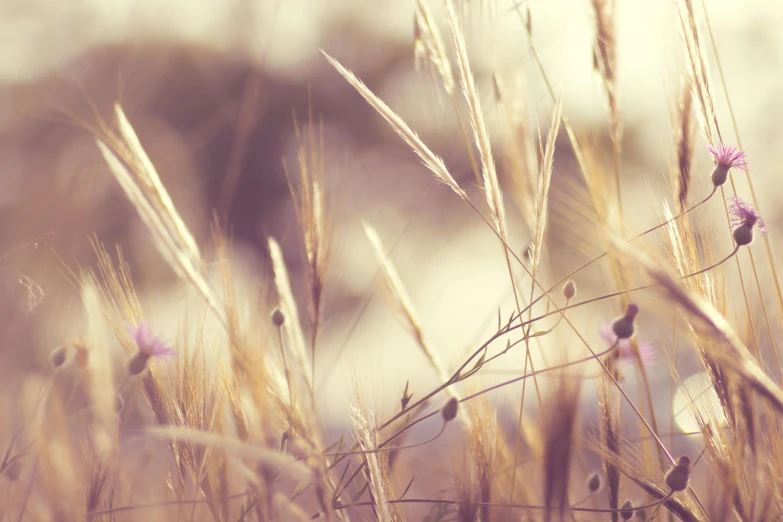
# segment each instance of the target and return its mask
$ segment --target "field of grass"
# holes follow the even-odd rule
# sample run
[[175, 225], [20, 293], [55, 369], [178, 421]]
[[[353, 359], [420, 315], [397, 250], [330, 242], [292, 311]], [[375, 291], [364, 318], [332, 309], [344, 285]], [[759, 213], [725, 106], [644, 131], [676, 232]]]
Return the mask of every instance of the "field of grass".
[[[132, 243], [106, 241], [100, 224], [85, 220], [68, 233], [90, 243], [91, 257], [77, 261], [48, 234], [22, 239], [0, 261], [35, 255], [38, 265], [5, 267], [3, 343], [0, 373], [0, 521], [51, 521], [446, 521], [469, 522], [597, 520], [770, 521], [783, 519], [783, 371], [777, 347], [783, 325], [780, 250], [759, 206], [752, 155], [745, 153], [705, 0], [674, 0], [671, 24], [680, 31], [684, 69], [670, 103], [671, 132], [653, 145], [669, 157], [665, 182], [642, 196], [628, 166], [623, 87], [619, 82], [615, 1], [583, 0], [593, 23], [592, 67], [600, 89], [605, 126], [591, 130], [571, 122], [561, 90], [537, 47], [536, 2], [525, 2], [504, 11], [491, 1], [417, 0], [409, 5], [413, 27], [409, 60], [457, 131], [445, 154], [411, 123], [325, 43], [319, 50], [325, 83], [340, 79], [341, 96], [354, 96], [436, 183], [421, 201], [450, 198], [481, 235], [481, 261], [491, 256], [496, 263], [477, 269], [501, 274], [505, 297], [494, 302], [452, 292], [462, 275], [448, 270], [426, 282], [428, 300], [397, 265], [398, 237], [391, 237], [370, 217], [343, 214], [354, 191], [330, 177], [341, 151], [331, 150], [319, 106], [292, 115], [295, 150], [279, 153], [287, 193], [269, 199], [291, 199], [293, 240], [263, 230], [258, 265], [240, 263], [233, 231], [251, 226], [231, 215], [232, 202], [242, 197], [240, 158], [254, 149], [250, 130], [263, 89], [247, 89], [239, 110], [230, 161], [199, 233], [170, 196], [166, 164], [151, 161], [150, 146], [121, 99], [106, 105], [84, 92], [86, 111], [63, 110], [64, 120], [88, 137], [96, 168], [130, 204], [145, 234]], [[501, 19], [516, 22], [544, 98], [527, 100], [514, 70], [479, 71], [467, 34], [481, 34]], [[373, 274], [349, 313], [330, 296], [342, 265]], [[432, 335], [427, 318], [467, 309], [482, 326], [472, 340], [454, 318], [454, 344]], [[377, 325], [381, 301], [388, 321], [403, 330], [411, 355]], [[371, 312], [374, 327], [364, 329], [360, 349], [343, 350]], [[456, 225], [446, 222], [427, 226], [446, 237]], [[409, 175], [385, 180], [397, 195]], [[160, 265], [176, 276], [174, 285], [160, 283]], [[350, 391], [344, 397], [327, 387], [337, 379]], [[348, 259], [359, 243], [372, 257]], [[650, 208], [658, 224], [637, 227]], [[19, 335], [49, 323], [45, 335]]]

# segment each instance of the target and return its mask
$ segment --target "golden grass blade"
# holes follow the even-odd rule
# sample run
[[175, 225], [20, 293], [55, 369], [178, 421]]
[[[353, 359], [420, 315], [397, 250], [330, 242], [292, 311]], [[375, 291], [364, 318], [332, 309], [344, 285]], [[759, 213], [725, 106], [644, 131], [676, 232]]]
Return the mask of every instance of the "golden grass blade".
[[426, 49], [426, 56], [439, 75], [443, 84], [445, 91], [450, 95], [454, 94], [455, 82], [450, 61], [446, 51], [442, 36], [436, 22], [433, 17], [428, 4], [426, 0], [416, 0], [415, 15], [416, 26], [418, 27], [421, 41]]
[[81, 290], [84, 312], [87, 319], [87, 346], [89, 350], [89, 361], [88, 368], [90, 397], [92, 402], [93, 437], [98, 454], [102, 459], [112, 455], [116, 445], [117, 437], [114, 390], [116, 386], [114, 380], [113, 363], [109, 348], [111, 344], [106, 330], [99, 292], [91, 278], [87, 277], [82, 281]]
[[300, 374], [311, 394], [313, 387], [312, 376], [308, 362], [307, 345], [302, 329], [298, 311], [291, 287], [288, 273], [280, 246], [274, 238], [269, 237], [268, 242], [274, 273], [274, 279], [280, 300], [280, 308], [284, 315], [285, 321], [282, 327], [287, 341], [286, 349], [291, 350], [295, 362], [300, 368]]
[[562, 112], [562, 100], [558, 100], [553, 110], [552, 120], [546, 142], [543, 158], [539, 172], [537, 192], [535, 203], [535, 225], [533, 247], [531, 262], [533, 267], [537, 267], [540, 261], [548, 215], [549, 191], [551, 184], [556, 137], [559, 131]]
[[130, 151], [130, 157], [137, 161], [138, 172], [144, 173], [144, 176], [138, 176], [137, 180], [144, 184], [145, 194], [155, 196], [150, 198], [151, 203], [157, 207], [158, 214], [168, 222], [167, 227], [177, 233], [171, 235], [180, 242], [183, 249], [188, 252], [192, 260], [199, 260], [201, 256], [195, 240], [177, 211], [154, 166], [142, 146], [133, 128], [119, 104], [115, 104], [115, 108], [120, 134]]
[[356, 76], [328, 54], [322, 50], [325, 57], [337, 70], [368, 102], [390, 124], [393, 129], [414, 151], [421, 159], [427, 168], [431, 170], [436, 177], [455, 191], [460, 198], [467, 200], [467, 195], [458, 185], [449, 172], [442, 159], [431, 151], [421, 140], [418, 136], [404, 121], [381, 100], [360, 80]]
[[449, 22], [452, 30], [458, 65], [462, 90], [468, 105], [473, 133], [481, 162], [484, 190], [493, 220], [502, 240], [507, 243], [505, 211], [489, 137], [480, 103], [480, 99], [468, 58], [464, 35], [456, 14], [452, 0], [446, 0]]
[[542, 425], [542, 439], [544, 443], [542, 468], [543, 472], [544, 505], [545, 509], [544, 520], [548, 522], [552, 520], [565, 520], [569, 504], [569, 488], [571, 476], [572, 461], [579, 451], [578, 438], [579, 381], [570, 380], [565, 374], [560, 374], [558, 387], [554, 395], [548, 402]]
[[[437, 373], [441, 383], [444, 384], [449, 381], [450, 377], [440, 359], [431, 349], [425, 338], [423, 330], [417, 314], [412, 302], [392, 261], [388, 256], [381, 240], [375, 229], [367, 223], [363, 223], [365, 233], [373, 247], [376, 258], [382, 269], [385, 281], [392, 299], [395, 301], [395, 306], [405, 325], [414, 336], [420, 348], [430, 364]], [[452, 396], [460, 400], [461, 396], [457, 391], [455, 386], [449, 386], [446, 391]]]
[[189, 281], [224, 325], [225, 321], [220, 304], [203, 273], [201, 260], [197, 251], [195, 252], [187, 245], [192, 238], [188, 232], [182, 237], [178, 228], [170, 229], [165, 225], [173, 218], [162, 215], [160, 209], [156, 209], [142, 189], [146, 175], [129, 170], [128, 165], [132, 163], [120, 159], [117, 143], [113, 148], [98, 138], [97, 144], [112, 173], [137, 211], [153, 237], [154, 242], [164, 259], [180, 278]]
[[700, 127], [706, 141], [710, 144], [714, 143], [711, 125], [714, 124], [719, 133], [718, 124], [714, 106], [714, 99], [703, 42], [696, 20], [692, 0], [673, 0], [677, 9], [680, 33], [685, 45], [686, 59], [698, 109]]
[[353, 420], [358, 437], [360, 449], [367, 452], [364, 456], [367, 464], [366, 475], [375, 512], [378, 522], [392, 522], [392, 512], [384, 485], [384, 481], [378, 454], [372, 451], [377, 448], [377, 441], [374, 435], [374, 428], [370, 427], [370, 422], [359, 408], [352, 406]]
[[148, 427], [147, 433], [166, 440], [175, 441], [184, 441], [189, 443], [218, 449], [241, 458], [253, 459], [262, 463], [275, 473], [280, 473], [297, 481], [301, 487], [310, 482], [312, 478], [311, 470], [303, 463], [296, 460], [293, 456], [255, 444], [247, 443], [225, 435], [207, 432], [184, 427]]
[[687, 208], [687, 200], [690, 186], [694, 147], [692, 118], [693, 92], [690, 82], [686, 80], [679, 97], [675, 113], [676, 115], [672, 122], [675, 147], [676, 166], [674, 170], [677, 192], [680, 213]]
[[713, 346], [718, 351], [714, 355], [722, 362], [732, 368], [760, 394], [768, 399], [777, 410], [783, 413], [783, 391], [758, 365], [755, 359], [728, 322], [708, 301], [683, 285], [679, 278], [652, 261], [649, 256], [621, 241], [616, 241], [618, 249], [640, 264], [656, 285], [664, 291], [671, 300], [706, 326], [707, 330], [721, 341]]

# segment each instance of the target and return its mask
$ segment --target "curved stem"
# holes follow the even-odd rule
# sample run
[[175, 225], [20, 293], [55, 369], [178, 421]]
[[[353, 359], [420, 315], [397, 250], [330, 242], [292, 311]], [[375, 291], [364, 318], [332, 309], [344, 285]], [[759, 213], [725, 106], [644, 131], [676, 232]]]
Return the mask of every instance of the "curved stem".
[[[422, 446], [432, 442], [439, 438], [444, 433], [447, 422], [443, 422], [442, 426], [438, 433], [429, 439], [416, 443], [404, 446], [384, 447], [379, 447], [374, 450], [360, 451], [340, 452], [325, 454], [326, 457], [334, 457], [338, 456], [341, 457], [351, 455], [362, 455], [407, 449]], [[388, 440], [383, 442], [386, 443], [392, 439], [386, 439]]]
[[[495, 335], [469, 358], [457, 371], [450, 381], [432, 392], [427, 398], [449, 385], [456, 382], [456, 378], [472, 359], [487, 348], [489, 344], [499, 336], [554, 314], [573, 308], [626, 293], [657, 286], [657, 284], [650, 284], [623, 291], [616, 292], [563, 307], [530, 320], [508, 327]], [[615, 348], [618, 341], [610, 348], [602, 352], [580, 359], [520, 376], [492, 386], [464, 398], [459, 402], [463, 402], [500, 388], [555, 369], [560, 369], [601, 357]], [[735, 245], [734, 250], [719, 262], [698, 271], [682, 277], [684, 279], [698, 275], [716, 267], [724, 263], [735, 255], [739, 249], [739, 245]], [[411, 427], [439, 413], [433, 412], [422, 417], [400, 429], [383, 443], [387, 443]], [[618, 383], [618, 389], [626, 398], [641, 420], [646, 424], [646, 421]], [[657, 439], [657, 436], [652, 429], [647, 427], [651, 434]], [[666, 451], [670, 461], [675, 462], [672, 456]], [[658, 445], [665, 449], [662, 442], [658, 439]], [[617, 382], [611, 374], [612, 380]], [[391, 422], [389, 420], [384, 426]]]
[[154, 503], [115, 507], [114, 508], [86, 513], [87, 521], [94, 517], [121, 512], [133, 511], [136, 510], [177, 505], [186, 505], [204, 503], [220, 500], [224, 501], [244, 497], [252, 494], [248, 491], [211, 499], [199, 499], [179, 500], [165, 501]]
[[[535, 322], [549, 316], [557, 314], [563, 311], [578, 307], [595, 302], [637, 291], [648, 289], [659, 285], [654, 283], [610, 293], [600, 296], [564, 306], [541, 315], [527, 322]], [[735, 246], [731, 253], [719, 261], [695, 272], [687, 274], [681, 277], [681, 280], [687, 279], [696, 276], [713, 269], [721, 265], [736, 255], [740, 248], [739, 244]], [[520, 325], [515, 325], [508, 328], [506, 332], [516, 329]]]
[[[601, 352], [579, 359], [548, 368], [529, 373], [470, 395], [460, 400], [460, 403], [465, 402], [471, 399], [503, 386], [524, 380], [531, 377], [552, 371], [584, 363], [591, 360], [604, 356], [616, 349], [619, 342], [619, 338], [611, 347]], [[384, 441], [379, 447], [386, 444], [417, 424], [438, 414], [440, 410], [430, 413], [408, 424], [400, 429]]]
[[[713, 189], [708, 196], [691, 207], [685, 210], [679, 214], [649, 229], [634, 236], [627, 240], [629, 242], [633, 241], [670, 223], [686, 215], [711, 199], [717, 191], [717, 187], [713, 187]], [[552, 291], [576, 274], [589, 266], [605, 257], [616, 250], [616, 248], [610, 248], [605, 251], [596, 257], [584, 263], [567, 274], [549, 288], [547, 293]], [[546, 294], [542, 295], [531, 301], [524, 311], [538, 303]]]
[[[407, 499], [388, 500], [388, 504], [438, 504], [459, 505], [464, 502], [459, 500], [441, 499], [413, 498]], [[498, 509], [551, 509], [551, 507], [539, 505], [507, 504], [476, 502], [475, 505], [490, 507]], [[570, 511], [589, 513], [620, 513], [623, 509], [588, 508], [583, 507], [569, 506]], [[670, 500], [674, 493], [673, 491], [669, 491], [663, 498], [647, 504], [633, 507], [632, 510], [637, 511], [659, 506]], [[374, 501], [362, 501], [349, 504], [334, 506], [334, 510], [340, 510], [363, 506], [370, 506], [374, 505]], [[311, 519], [317, 519], [321, 516], [320, 512], [311, 516]]]
[[[474, 352], [467, 359], [455, 372], [449, 381], [438, 387], [418, 401], [410, 405], [381, 425], [378, 429], [383, 429], [409, 412], [431, 398], [444, 389], [458, 381], [460, 373], [465, 370], [472, 360], [487, 349], [490, 344], [499, 338], [513, 331], [552, 315], [561, 313], [567, 310], [632, 292], [654, 287], [658, 284], [649, 284], [625, 290], [607, 294], [572, 304], [556, 309], [524, 322], [506, 327], [494, 334]], [[685, 279], [703, 273], [724, 263], [737, 253], [739, 247], [735, 247], [733, 252], [719, 262], [693, 273], [685, 275], [680, 279]], [[558, 367], [541, 370], [533, 374], [539, 374]], [[517, 379], [506, 383], [511, 383], [522, 379]], [[591, 355], [588, 360], [597, 356]]]

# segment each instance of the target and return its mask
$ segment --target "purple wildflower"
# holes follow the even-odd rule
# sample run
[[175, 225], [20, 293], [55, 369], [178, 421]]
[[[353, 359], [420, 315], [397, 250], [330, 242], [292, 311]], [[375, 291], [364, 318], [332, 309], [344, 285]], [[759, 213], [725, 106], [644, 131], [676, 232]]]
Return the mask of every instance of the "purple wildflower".
[[761, 218], [759, 213], [753, 206], [736, 196], [730, 198], [731, 203], [729, 210], [734, 239], [739, 246], [750, 244], [753, 239], [753, 228], [757, 227], [762, 233], [766, 233], [765, 223]]
[[708, 151], [712, 154], [715, 164], [727, 168], [737, 168], [743, 170], [747, 170], [748, 167], [747, 162], [746, 153], [732, 146], [728, 146], [720, 143], [715, 146], [709, 145], [707, 147]]
[[176, 355], [173, 349], [161, 338], [153, 336], [150, 327], [145, 323], [141, 323], [137, 325], [130, 325], [128, 328], [131, 335], [136, 343], [140, 353], [148, 357], [172, 357]]
[[732, 229], [734, 229], [743, 225], [753, 226], [756, 225], [762, 233], [766, 233], [766, 228], [764, 222], [761, 218], [759, 212], [750, 204], [735, 195], [729, 198], [731, 202], [729, 209], [731, 216]]
[[[612, 346], [617, 342], [616, 353], [618, 358], [629, 362], [633, 360], [634, 354], [633, 347], [630, 339], [617, 339], [617, 335], [613, 332], [611, 323], [604, 323], [601, 328], [600, 333], [601, 338], [607, 345]], [[639, 349], [642, 362], [646, 366], [653, 364], [656, 358], [656, 354], [653, 345], [637, 339]]]
[[746, 153], [732, 146], [728, 146], [720, 143], [715, 146], [709, 145], [707, 147], [708, 151], [712, 154], [715, 168], [712, 174], [712, 179], [714, 186], [721, 186], [726, 182], [730, 168], [736, 168], [747, 171], [748, 167]]
[[166, 341], [159, 337], [154, 336], [149, 326], [145, 323], [140, 323], [137, 325], [129, 325], [128, 330], [136, 343], [139, 352], [129, 361], [129, 374], [134, 375], [139, 374], [144, 370], [149, 359], [153, 357], [167, 358], [176, 356], [176, 354]]

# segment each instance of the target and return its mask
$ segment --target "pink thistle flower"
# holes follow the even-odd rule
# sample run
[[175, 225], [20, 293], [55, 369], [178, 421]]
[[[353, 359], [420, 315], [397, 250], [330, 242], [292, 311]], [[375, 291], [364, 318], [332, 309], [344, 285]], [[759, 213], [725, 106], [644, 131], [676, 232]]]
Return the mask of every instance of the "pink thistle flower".
[[726, 182], [730, 168], [736, 168], [747, 171], [748, 167], [746, 153], [732, 146], [728, 146], [720, 143], [715, 146], [709, 145], [707, 147], [708, 151], [712, 154], [715, 168], [712, 174], [712, 179], [714, 186], [721, 186]]
[[[613, 346], [617, 341], [616, 351], [617, 357], [622, 360], [629, 362], [633, 361], [634, 355], [633, 347], [630, 339], [618, 339], [612, 328], [611, 323], [604, 323], [601, 328], [600, 333], [600, 338], [609, 346]], [[646, 367], [655, 363], [656, 357], [656, 353], [652, 344], [637, 339], [639, 349], [642, 362]]]
[[707, 147], [708, 151], [713, 155], [714, 163], [717, 165], [727, 168], [737, 168], [743, 170], [747, 170], [748, 168], [746, 154], [745, 152], [732, 146], [728, 146], [720, 143], [715, 146], [709, 145]]
[[729, 198], [731, 202], [729, 209], [731, 216], [731, 220], [732, 228], [735, 229], [741, 226], [746, 225], [751, 227], [756, 225], [762, 233], [766, 233], [765, 223], [761, 218], [759, 212], [750, 204], [735, 195]]
[[154, 336], [149, 326], [145, 323], [140, 323], [137, 325], [129, 325], [128, 330], [135, 342], [138, 348], [138, 353], [129, 361], [129, 374], [134, 375], [139, 374], [144, 370], [149, 359], [153, 357], [166, 358], [174, 357], [176, 354], [172, 348], [166, 341], [159, 337]]
[[731, 203], [729, 210], [733, 232], [733, 236], [738, 246], [749, 245], [753, 239], [753, 230], [756, 226], [762, 233], [766, 233], [766, 226], [759, 213], [753, 206], [736, 196], [730, 198]]

